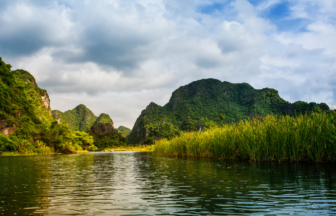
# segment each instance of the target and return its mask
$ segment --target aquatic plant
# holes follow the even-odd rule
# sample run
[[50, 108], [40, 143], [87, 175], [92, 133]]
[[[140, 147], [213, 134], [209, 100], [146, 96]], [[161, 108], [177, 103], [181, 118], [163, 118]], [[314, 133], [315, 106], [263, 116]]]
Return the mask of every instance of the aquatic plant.
[[212, 157], [222, 159], [240, 159], [258, 161], [300, 161], [327, 162], [336, 160], [336, 111], [320, 111], [308, 114], [302, 114], [295, 116], [283, 116], [269, 115], [263, 118], [258, 117], [242, 120], [237, 123], [227, 124], [220, 127], [216, 127], [203, 132], [186, 132], [170, 140], [165, 139], [157, 141], [154, 148], [154, 154], [161, 156], [196, 157]]

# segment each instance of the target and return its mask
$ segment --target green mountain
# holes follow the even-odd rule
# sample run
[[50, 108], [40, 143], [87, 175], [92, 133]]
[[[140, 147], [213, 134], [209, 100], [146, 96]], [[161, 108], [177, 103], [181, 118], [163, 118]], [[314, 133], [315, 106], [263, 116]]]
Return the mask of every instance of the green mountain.
[[[52, 110], [52, 117], [60, 123], [67, 124], [71, 130], [76, 131], [88, 131], [91, 126], [96, 122], [97, 118], [90, 109], [88, 109], [85, 105], [81, 104], [74, 108], [74, 109], [63, 112], [62, 112], [58, 110]], [[102, 116], [101, 118], [103, 122], [105, 120], [104, 116]]]
[[39, 88], [35, 79], [30, 73], [24, 70], [19, 70], [11, 71], [11, 65], [5, 63], [0, 56], [0, 151], [13, 151], [25, 154], [31, 154], [33, 153], [44, 154], [63, 151], [66, 148], [74, 150], [91, 149], [95, 149], [93, 145], [93, 138], [85, 133], [77, 133], [73, 132], [65, 125], [56, 123], [51, 115], [50, 100], [47, 91]]
[[122, 135], [122, 136], [126, 137], [130, 134], [131, 130], [131, 129], [128, 128], [123, 126], [119, 126], [118, 129], [118, 130]]
[[[329, 107], [325, 104], [308, 103], [300, 101], [294, 103], [290, 103], [282, 99], [279, 95], [277, 90], [271, 88], [255, 89], [250, 85], [246, 83], [234, 84], [226, 81], [222, 82], [215, 79], [203, 79], [181, 87], [174, 91], [168, 103], [162, 107], [152, 102], [146, 108], [137, 119], [128, 139], [128, 144], [148, 143], [152, 143], [153, 139], [157, 139], [165, 137], [170, 138], [176, 135], [181, 131], [202, 130], [202, 128], [207, 127], [213, 122], [217, 124], [235, 122], [246, 117], [257, 116], [263, 116], [270, 114], [282, 115], [309, 112], [318, 108], [329, 109]], [[218, 116], [222, 113], [222, 119]]]
[[124, 137], [122, 135], [118, 130], [114, 128], [112, 119], [111, 119], [109, 115], [102, 113], [96, 120], [94, 124], [92, 125], [88, 131], [88, 133], [94, 137], [94, 144], [101, 150], [108, 148], [119, 147], [125, 145], [127, 141], [128, 140]]
[[100, 117], [98, 117], [93, 125], [95, 125], [105, 123], [112, 125], [113, 128], [113, 122], [109, 115], [104, 113], [103, 113], [98, 116]]
[[[49, 97], [46, 90], [39, 88], [34, 77], [29, 72], [22, 70], [11, 71], [11, 65], [4, 63], [0, 57], [0, 107], [1, 133], [8, 135], [13, 133], [16, 129], [20, 128], [20, 120], [25, 118], [27, 122], [31, 122], [36, 125], [41, 124], [44, 122], [49, 122], [53, 121], [51, 114], [50, 103]], [[12, 132], [7, 133], [8, 130]], [[11, 128], [11, 130], [6, 128]]]
[[88, 132], [92, 137], [93, 135], [94, 144], [100, 150], [107, 148], [122, 146], [126, 144], [127, 140], [118, 130], [114, 128], [114, 124], [113, 121], [108, 114], [103, 113], [96, 117], [92, 112], [92, 111], [82, 104], [80, 104], [75, 108], [71, 110], [64, 112], [57, 110], [53, 110], [52, 113], [53, 118], [59, 122], [65, 124], [67, 124], [70, 129], [74, 131], [83, 131]]

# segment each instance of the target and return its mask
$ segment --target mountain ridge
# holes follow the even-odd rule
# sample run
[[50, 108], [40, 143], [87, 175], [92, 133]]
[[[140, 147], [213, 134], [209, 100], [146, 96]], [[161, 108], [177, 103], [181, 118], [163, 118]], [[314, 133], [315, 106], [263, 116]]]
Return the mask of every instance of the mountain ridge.
[[209, 78], [195, 81], [180, 87], [174, 91], [167, 104], [160, 106], [152, 102], [141, 113], [137, 119], [128, 138], [128, 144], [135, 144], [147, 142], [151, 143], [153, 139], [166, 137], [169, 138], [177, 135], [179, 131], [202, 130], [210, 121], [220, 125], [219, 114], [223, 114], [223, 123], [237, 122], [238, 120], [253, 116], [264, 116], [269, 114], [282, 115], [298, 113], [310, 112], [318, 108], [329, 109], [327, 105], [323, 103], [320, 104], [298, 101], [294, 103], [290, 103], [281, 98], [277, 90], [271, 88], [255, 89], [247, 83], [239, 83], [235, 84], [226, 81], [222, 82], [216, 79]]
[[58, 110], [53, 110], [51, 111], [53, 118], [59, 122], [64, 124], [68, 124], [68, 125], [71, 130], [78, 131], [88, 131], [91, 126], [95, 123], [98, 117], [93, 114], [93, 112], [84, 105], [82, 104], [78, 104], [74, 109], [65, 111], [66, 112], [62, 112]]

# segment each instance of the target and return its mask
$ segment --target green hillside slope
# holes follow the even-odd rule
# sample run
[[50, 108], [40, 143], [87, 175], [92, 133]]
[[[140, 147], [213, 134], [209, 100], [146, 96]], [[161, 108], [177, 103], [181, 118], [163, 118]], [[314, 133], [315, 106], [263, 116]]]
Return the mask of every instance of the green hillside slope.
[[63, 112], [62, 112], [58, 110], [52, 110], [52, 115], [54, 119], [61, 123], [66, 124], [68, 125], [71, 130], [76, 131], [88, 131], [91, 126], [96, 122], [97, 118], [90, 109], [88, 109], [85, 105], [81, 104], [74, 108], [74, 109]]
[[271, 88], [255, 89], [247, 83], [235, 84], [224, 81], [224, 82], [214, 79], [203, 79], [181, 87], [174, 91], [168, 103], [162, 107], [152, 102], [142, 112], [138, 118], [128, 138], [128, 144], [137, 144], [143, 142], [151, 143], [153, 138], [173, 137], [181, 131], [200, 130], [212, 122], [220, 124], [219, 114], [223, 114], [222, 123], [236, 122], [240, 119], [255, 115], [264, 116], [268, 114], [291, 115], [298, 113], [309, 112], [319, 107], [323, 109], [330, 109], [326, 104], [307, 103], [299, 101], [292, 104], [282, 99], [279, 95], [277, 90]]
[[108, 114], [103, 113], [98, 116], [100, 117], [98, 117], [93, 125], [95, 125], [105, 123], [112, 125], [113, 128], [113, 121]]
[[123, 135], [121, 136], [126, 137], [130, 134], [131, 130], [131, 129], [128, 128], [123, 126], [119, 126], [118, 129], [118, 131]]
[[112, 119], [111, 119], [109, 115], [107, 114], [102, 113], [96, 120], [94, 124], [92, 125], [88, 131], [94, 138], [94, 145], [98, 147], [98, 149], [103, 150], [107, 148], [111, 148], [118, 147], [125, 145], [127, 140], [126, 138], [122, 136], [122, 135], [118, 130], [114, 128]]
[[22, 70], [11, 71], [11, 66], [0, 59], [0, 151], [10, 151], [22, 154], [46, 154], [55, 152], [59, 152], [66, 148], [76, 150], [89, 149], [93, 149], [93, 138], [87, 134], [73, 132], [65, 125], [59, 124], [53, 120], [51, 113], [49, 96], [46, 90], [39, 88], [35, 79], [29, 72]]

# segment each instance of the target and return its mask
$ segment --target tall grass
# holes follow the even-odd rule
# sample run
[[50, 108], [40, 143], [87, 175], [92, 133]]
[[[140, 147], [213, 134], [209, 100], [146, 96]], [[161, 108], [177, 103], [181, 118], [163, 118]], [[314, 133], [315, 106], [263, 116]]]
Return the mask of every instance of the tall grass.
[[38, 155], [50, 155], [55, 154], [55, 153], [54, 149], [48, 146], [47, 146], [42, 142], [37, 141], [37, 147], [33, 147], [31, 146], [28, 148], [24, 148], [20, 151], [12, 152], [4, 152], [0, 155], [3, 156], [21, 156]]
[[263, 118], [254, 118], [242, 120], [238, 123], [210, 129], [204, 132], [194, 132], [184, 133], [170, 140], [163, 140], [157, 141], [154, 150], [154, 154], [160, 156], [199, 157], [212, 157], [222, 159], [240, 159], [258, 161], [302, 161], [327, 162], [336, 160], [336, 112], [331, 111], [327, 112], [320, 112], [302, 115], [294, 117], [286, 116], [276, 116], [270, 115]]

